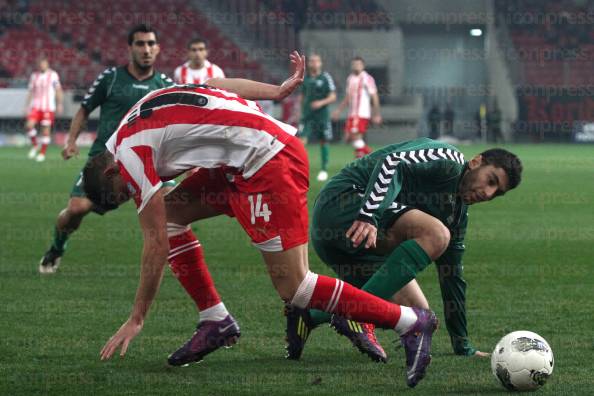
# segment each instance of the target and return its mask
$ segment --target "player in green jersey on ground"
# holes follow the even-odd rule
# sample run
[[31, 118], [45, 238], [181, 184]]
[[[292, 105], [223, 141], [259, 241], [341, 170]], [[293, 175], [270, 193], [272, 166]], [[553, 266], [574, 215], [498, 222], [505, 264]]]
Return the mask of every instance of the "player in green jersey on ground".
[[[173, 81], [164, 74], [156, 72], [153, 67], [160, 50], [155, 31], [146, 25], [138, 25], [131, 30], [128, 36], [128, 48], [130, 59], [127, 65], [109, 68], [100, 74], [89, 89], [71, 123], [67, 142], [62, 152], [65, 161], [79, 154], [79, 149], [76, 143], [77, 138], [83, 129], [90, 114], [96, 107], [101, 107], [97, 136], [88, 154], [90, 158], [104, 151], [106, 142], [118, 127], [121, 119], [136, 102], [153, 90], [173, 85]], [[50, 247], [40, 261], [39, 269], [40, 273], [54, 273], [58, 267], [69, 237], [80, 225], [84, 217], [92, 211], [103, 215], [84, 194], [81, 184], [81, 178], [79, 174], [72, 189], [67, 206], [59, 213], [54, 230], [54, 236]]]
[[[493, 199], [517, 187], [521, 180], [522, 164], [514, 154], [502, 149], [490, 149], [479, 154], [467, 162], [455, 147], [426, 138], [385, 147], [348, 165], [325, 185], [315, 203], [311, 230], [311, 240], [319, 257], [338, 274], [340, 278], [374, 295], [406, 305], [426, 309], [430, 306], [414, 278], [433, 261], [436, 262], [443, 301], [446, 325], [455, 355], [486, 356], [471, 345], [468, 338], [465, 304], [466, 283], [463, 278], [462, 256], [465, 249], [464, 240], [468, 221], [467, 206]], [[291, 308], [287, 313], [288, 358], [298, 359], [313, 328], [329, 321], [337, 332], [348, 337], [359, 350], [377, 361], [386, 361], [387, 356], [375, 337], [373, 326], [352, 321], [315, 310], [308, 311]]]
[[301, 90], [301, 116], [298, 135], [302, 140], [306, 144], [310, 137], [317, 139], [320, 145], [321, 161], [321, 168], [316, 179], [319, 181], [326, 181], [328, 178], [327, 168], [329, 159], [329, 143], [332, 139], [332, 128], [328, 105], [336, 101], [336, 89], [332, 78], [328, 72], [322, 70], [322, 60], [319, 54], [313, 53], [309, 55], [307, 66], [308, 72], [304, 79]]

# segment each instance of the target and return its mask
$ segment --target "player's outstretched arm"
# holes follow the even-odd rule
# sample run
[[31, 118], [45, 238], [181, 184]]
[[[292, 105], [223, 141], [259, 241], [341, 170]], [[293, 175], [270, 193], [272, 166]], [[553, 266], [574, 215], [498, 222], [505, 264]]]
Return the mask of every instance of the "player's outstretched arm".
[[102, 349], [100, 355], [102, 360], [108, 360], [121, 345], [120, 356], [124, 356], [131, 341], [142, 329], [144, 320], [153, 301], [159, 289], [169, 249], [166, 227], [166, 215], [163, 194], [160, 189], [153, 196], [139, 215], [144, 240], [140, 280], [135, 299], [134, 306], [129, 318], [109, 340]]
[[62, 151], [62, 156], [65, 161], [79, 154], [79, 149], [76, 143], [77, 138], [85, 126], [88, 119], [88, 112], [82, 107], [80, 107], [71, 122], [66, 144], [65, 145]]
[[300, 55], [296, 50], [290, 56], [290, 61], [294, 68], [293, 74], [280, 85], [269, 84], [245, 79], [229, 78], [212, 78], [207, 81], [206, 84], [213, 87], [227, 90], [235, 93], [245, 99], [252, 100], [274, 100], [279, 101], [290, 95], [303, 81], [305, 70], [305, 56]]

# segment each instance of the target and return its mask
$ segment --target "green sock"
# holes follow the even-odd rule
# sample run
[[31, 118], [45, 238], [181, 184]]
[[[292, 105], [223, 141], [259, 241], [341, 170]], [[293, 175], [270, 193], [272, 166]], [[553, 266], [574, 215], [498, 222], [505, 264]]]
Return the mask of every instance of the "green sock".
[[366, 291], [385, 300], [389, 299], [399, 290], [412, 280], [416, 278], [416, 275], [428, 266], [432, 260], [415, 240], [407, 240], [400, 244], [387, 258], [384, 263], [363, 286], [362, 290]]
[[320, 310], [314, 309], [310, 309], [310, 315], [313, 322], [315, 326], [317, 326], [325, 323], [329, 323], [331, 318], [331, 314]]
[[63, 254], [65, 250], [68, 238], [69, 238], [69, 234], [67, 232], [61, 231], [56, 227], [54, 229], [54, 233], [52, 245], [52, 249], [53, 249], [59, 253]]
[[321, 169], [322, 171], [326, 171], [329, 160], [329, 150], [328, 143], [323, 143], [320, 145], [321, 155]]

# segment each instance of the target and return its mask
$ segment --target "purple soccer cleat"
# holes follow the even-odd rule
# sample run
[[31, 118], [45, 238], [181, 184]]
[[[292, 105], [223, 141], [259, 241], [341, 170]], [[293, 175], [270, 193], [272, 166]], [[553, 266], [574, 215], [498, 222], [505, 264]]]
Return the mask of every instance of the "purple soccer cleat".
[[431, 346], [432, 336], [437, 328], [438, 321], [433, 311], [416, 308], [412, 308], [417, 316], [417, 320], [413, 326], [405, 333], [400, 336], [401, 342], [405, 349], [407, 370], [407, 385], [412, 388], [416, 386], [424, 377], [427, 368], [431, 361]]
[[338, 315], [333, 315], [330, 324], [338, 334], [342, 335], [348, 338], [351, 342], [361, 353], [365, 354], [375, 362], [387, 362], [387, 355], [380, 343], [378, 341], [375, 335], [375, 326], [371, 324], [362, 323], [347, 319]]
[[195, 362], [199, 362], [208, 354], [222, 347], [230, 347], [235, 344], [240, 336], [240, 329], [238, 324], [232, 316], [228, 315], [225, 319], [218, 321], [204, 321], [199, 323], [196, 330], [191, 338], [180, 348], [169, 356], [168, 363], [173, 366], [183, 366]]

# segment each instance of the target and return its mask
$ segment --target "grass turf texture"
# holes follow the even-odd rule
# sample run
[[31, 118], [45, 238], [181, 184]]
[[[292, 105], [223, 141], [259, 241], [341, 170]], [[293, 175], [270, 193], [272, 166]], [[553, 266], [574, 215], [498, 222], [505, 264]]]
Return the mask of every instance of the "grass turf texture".
[[[47, 162], [40, 164], [26, 159], [26, 149], [4, 149], [0, 150], [0, 205], [2, 224], [0, 231], [0, 289], [2, 298], [0, 328], [0, 394], [226, 394], [395, 394], [406, 390], [403, 351], [394, 349], [394, 333], [379, 331], [379, 338], [390, 356], [389, 364], [374, 364], [326, 326], [313, 332], [300, 363], [284, 360], [284, 320], [280, 304], [256, 249], [252, 248], [240, 226], [226, 216], [206, 221], [194, 227], [203, 243], [212, 274], [226, 305], [241, 324], [242, 338], [233, 349], [217, 351], [200, 364], [184, 368], [168, 368], [165, 358], [191, 335], [197, 320], [195, 307], [168, 270], [143, 332], [133, 341], [124, 360], [117, 357], [108, 362], [99, 362], [99, 349], [127, 317], [133, 300], [138, 279], [141, 238], [133, 204], [105, 216], [90, 215], [72, 239], [58, 274], [49, 277], [37, 274], [38, 261], [48, 245], [55, 216], [65, 203], [73, 181], [84, 160], [60, 161], [57, 148], [49, 151]], [[502, 198], [471, 208], [464, 272], [468, 283], [468, 308], [469, 330], [475, 346], [490, 352], [499, 338], [510, 331], [524, 329], [538, 332], [550, 342], [557, 360], [554, 375], [539, 394], [548, 395], [594, 394], [592, 313], [594, 309], [594, 270], [592, 266], [593, 241], [594, 159], [590, 146], [524, 145], [508, 147], [521, 156], [525, 167], [524, 181], [519, 189]], [[425, 380], [413, 391], [416, 395], [506, 393], [490, 373], [490, 360], [452, 356], [446, 329], [442, 327], [435, 336], [432, 364]], [[434, 309], [443, 317], [435, 268], [429, 268], [418, 279]], [[330, 175], [351, 159], [352, 150], [344, 146], [332, 146]], [[322, 185], [314, 180], [318, 167], [318, 147], [309, 146], [312, 162], [311, 203]], [[328, 274], [328, 270], [311, 251], [311, 269]], [[468, 158], [482, 150], [485, 146], [460, 147]]]

